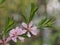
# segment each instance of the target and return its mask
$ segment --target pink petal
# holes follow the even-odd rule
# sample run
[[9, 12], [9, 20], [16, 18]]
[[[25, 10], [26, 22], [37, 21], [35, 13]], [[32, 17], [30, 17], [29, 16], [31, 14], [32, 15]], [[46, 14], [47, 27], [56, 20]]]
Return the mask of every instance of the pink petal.
[[12, 38], [13, 37], [8, 37], [6, 41], [7, 42], [11, 40]]
[[38, 30], [31, 30], [31, 32], [33, 35], [37, 35], [38, 34]]
[[31, 35], [28, 31], [27, 33], [27, 36], [30, 37], [31, 37]]
[[20, 37], [17, 38], [22, 42], [24, 42], [24, 39], [26, 38]]
[[28, 30], [22, 30], [22, 34], [25, 34], [27, 31]]
[[17, 34], [17, 35], [21, 35], [22, 31], [21, 27], [20, 29], [18, 29], [16, 30]]
[[35, 30], [37, 30], [37, 28], [38, 27], [34, 26], [30, 29]]
[[35, 26], [31, 28], [31, 32], [33, 35], [37, 35], [38, 31], [36, 26]]
[[16, 26], [16, 30], [19, 30], [21, 28], [17, 27]]
[[24, 28], [27, 28], [27, 24], [23, 22], [22, 25]]
[[15, 32], [15, 29], [12, 29], [9, 33], [10, 37], [11, 35], [12, 37]]
[[0, 40], [0, 43], [2, 43], [2, 40]]
[[15, 42], [17, 42], [17, 38], [15, 37], [14, 37], [11, 39]]
[[29, 24], [29, 27], [33, 26], [32, 20]]
[[22, 30], [21, 28], [15, 32], [17, 32], [17, 35], [21, 35], [26, 33], [26, 30]]
[[9, 34], [10, 36], [21, 35], [26, 33], [26, 30], [22, 30], [21, 28], [17, 27], [16, 28], [16, 29], [11, 30]]

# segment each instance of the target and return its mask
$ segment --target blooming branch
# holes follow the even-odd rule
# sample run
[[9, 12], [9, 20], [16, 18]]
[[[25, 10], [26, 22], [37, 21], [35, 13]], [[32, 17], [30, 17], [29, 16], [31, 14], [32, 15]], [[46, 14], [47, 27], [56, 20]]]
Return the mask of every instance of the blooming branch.
[[0, 41], [1, 44], [4, 45], [10, 45], [8, 43], [11, 39], [11, 37], [5, 38], [5, 35], [3, 33], [2, 38]]
[[26, 32], [26, 30], [22, 30], [21, 28], [17, 27], [15, 28], [17, 29], [12, 29], [9, 34], [10, 36], [11, 38], [12, 36], [12, 40], [15, 42], [17, 42], [17, 38], [22, 42], [24, 42], [24, 39], [26, 38], [19, 36], [25, 34]]
[[22, 25], [24, 28], [24, 30], [28, 31], [27, 32], [27, 36], [30, 37], [31, 37], [31, 34], [36, 35], [38, 34], [38, 30], [36, 25], [35, 27], [31, 21], [29, 24], [27, 24], [23, 22]]

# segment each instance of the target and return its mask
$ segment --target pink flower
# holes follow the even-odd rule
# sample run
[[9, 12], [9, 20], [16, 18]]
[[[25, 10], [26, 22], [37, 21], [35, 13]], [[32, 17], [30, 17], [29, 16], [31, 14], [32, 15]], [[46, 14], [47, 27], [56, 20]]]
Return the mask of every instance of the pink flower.
[[6, 40], [5, 35], [3, 35], [1, 40], [0, 41], [1, 44], [4, 45], [10, 45], [8, 43], [11, 39], [11, 37], [8, 37]]
[[12, 40], [15, 42], [17, 42], [17, 38], [22, 42], [24, 42], [24, 39], [26, 38], [19, 36], [26, 33], [26, 30], [22, 30], [21, 28], [17, 27], [15, 28], [17, 29], [12, 29], [9, 34], [10, 36], [11, 38], [12, 36]]
[[37, 35], [38, 31], [36, 26], [33, 26], [33, 23], [31, 22], [28, 24], [27, 24], [23, 22], [22, 25], [25, 29], [26, 31], [27, 29], [27, 36], [30, 37], [31, 37], [31, 34], [36, 35]]

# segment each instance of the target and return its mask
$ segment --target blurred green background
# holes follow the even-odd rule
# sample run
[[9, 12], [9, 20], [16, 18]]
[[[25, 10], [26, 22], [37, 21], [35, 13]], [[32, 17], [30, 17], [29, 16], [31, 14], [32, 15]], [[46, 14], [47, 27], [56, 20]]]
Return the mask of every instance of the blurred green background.
[[[48, 8], [46, 7], [48, 2], [48, 0], [0, 0], [0, 31], [3, 30], [4, 27], [5, 25], [5, 22], [7, 17], [10, 17], [14, 19], [14, 21], [16, 21], [17, 23], [20, 23], [23, 19], [20, 17], [21, 13], [25, 14], [25, 15], [29, 16], [29, 11], [31, 6], [31, 3], [33, 3], [39, 7], [38, 11], [36, 12], [36, 15], [35, 17], [34, 20], [33, 20], [36, 24], [39, 20], [37, 21], [37, 19], [41, 18], [41, 17], [45, 16], [46, 13], [46, 8]], [[56, 23], [54, 24], [54, 29], [47, 28], [43, 30], [43, 29], [40, 31], [42, 33], [38, 34], [38, 36], [37, 37], [32, 37], [25, 40], [25, 42], [24, 43], [22, 43], [18, 41], [18, 45], [60, 45], [60, 24]], [[56, 21], [58, 20], [59, 21], [60, 20], [60, 14], [58, 13], [57, 14], [53, 13], [53, 14], [50, 14], [50, 15], [55, 16], [57, 20]], [[11, 45], [17, 45], [17, 44], [11, 44]], [[45, 33], [45, 36], [44, 36]], [[44, 31], [44, 30], [46, 30]], [[50, 30], [48, 31], [48, 30]], [[11, 43], [13, 43], [11, 42]], [[49, 14], [48, 14], [49, 15]], [[58, 19], [57, 18], [58, 18]], [[59, 26], [58, 25], [59, 25]]]

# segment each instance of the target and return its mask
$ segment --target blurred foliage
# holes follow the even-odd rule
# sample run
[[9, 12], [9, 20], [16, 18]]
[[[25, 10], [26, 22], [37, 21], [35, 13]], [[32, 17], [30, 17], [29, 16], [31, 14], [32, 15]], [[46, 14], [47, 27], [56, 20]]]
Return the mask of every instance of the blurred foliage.
[[32, 20], [35, 14], [38, 9], [38, 7], [36, 7], [32, 2], [31, 6], [31, 10], [30, 13], [29, 22]]
[[0, 5], [0, 25], [4, 26], [6, 18], [9, 16], [11, 16], [12, 13], [20, 13], [20, 12], [24, 14], [24, 12], [28, 5], [32, 4], [30, 3], [35, 3], [37, 1], [35, 0], [4, 0], [5, 1], [3, 2], [4, 1], [2, 0], [0, 0], [0, 2], [2, 2]]
[[[12, 26], [14, 26], [14, 23], [15, 23], [14, 20], [6, 17], [7, 17], [11, 16], [12, 13], [20, 13], [20, 14], [23, 13], [21, 16], [25, 19], [25, 21], [27, 21], [27, 19], [26, 19], [29, 15], [30, 14], [30, 16], [28, 20], [30, 22], [33, 19], [35, 12], [37, 11], [38, 8], [37, 7], [36, 8], [34, 4], [36, 4], [36, 0], [0, 0], [0, 30], [2, 30], [2, 27], [4, 27], [5, 26], [5, 30], [7, 30], [8, 33], [9, 29], [11, 29]], [[38, 26], [39, 28], [44, 28], [44, 27], [52, 27], [55, 21], [55, 18], [54, 17], [45, 17], [41, 19], [41, 21], [39, 23]], [[29, 45], [40, 45], [42, 43], [41, 41], [42, 41], [42, 39], [40, 39], [40, 36], [38, 37], [38, 40], [35, 41], [33, 41], [34, 39], [31, 40], [26, 39], [26, 42], [25, 42], [23, 44], [19, 42], [17, 42], [18, 43], [18, 45], [27, 45], [27, 41]], [[54, 33], [52, 33], [52, 35], [51, 35], [51, 42], [50, 42], [50, 45], [55, 45], [55, 42], [56, 42], [57, 37], [59, 37], [60, 31], [59, 29], [56, 29], [56, 27], [53, 27], [54, 29], [53, 30], [57, 30], [57, 32]], [[30, 8], [31, 8], [30, 13], [28, 12]], [[29, 6], [30, 7], [29, 9], [27, 7]], [[42, 0], [44, 2], [44, 1], [46, 2], [45, 0]], [[31, 5], [31, 3], [35, 3]], [[26, 9], [27, 9], [27, 12], [26, 12]], [[59, 42], [60, 40], [58, 39]], [[29, 13], [28, 15], [27, 13]], [[5, 23], [5, 21], [7, 22]], [[7, 27], [9, 27], [8, 29]], [[6, 20], [7, 19], [7, 21]], [[30, 6], [31, 6], [31, 7]], [[25, 12], [26, 12], [26, 13]], [[5, 25], [6, 24], [6, 25]], [[40, 34], [41, 35], [41, 34]], [[30, 43], [30, 44], [29, 43]], [[15, 44], [14, 44], [15, 45]]]
[[5, 27], [5, 33], [7, 33], [11, 28], [11, 26], [12, 28], [15, 23], [14, 20], [8, 17], [6, 20]]
[[0, 0], [0, 4], [4, 3], [5, 0]]
[[46, 17], [48, 16], [45, 17], [44, 16], [41, 20], [38, 25], [38, 28], [43, 28], [48, 27], [52, 27], [52, 26], [55, 22], [56, 18], [51, 16], [52, 17]]
[[[29, 7], [30, 11], [28, 15], [26, 15], [28, 13], [28, 10], [27, 10], [27, 13], [24, 13], [24, 14], [23, 13], [21, 15], [23, 17], [26, 23], [28, 23], [32, 21], [32, 19], [34, 18], [35, 14], [37, 11], [38, 9], [37, 5], [35, 5], [34, 3], [31, 3], [30, 8]], [[30, 16], [28, 17], [28, 15]], [[30, 8], [31, 8], [31, 9]]]

